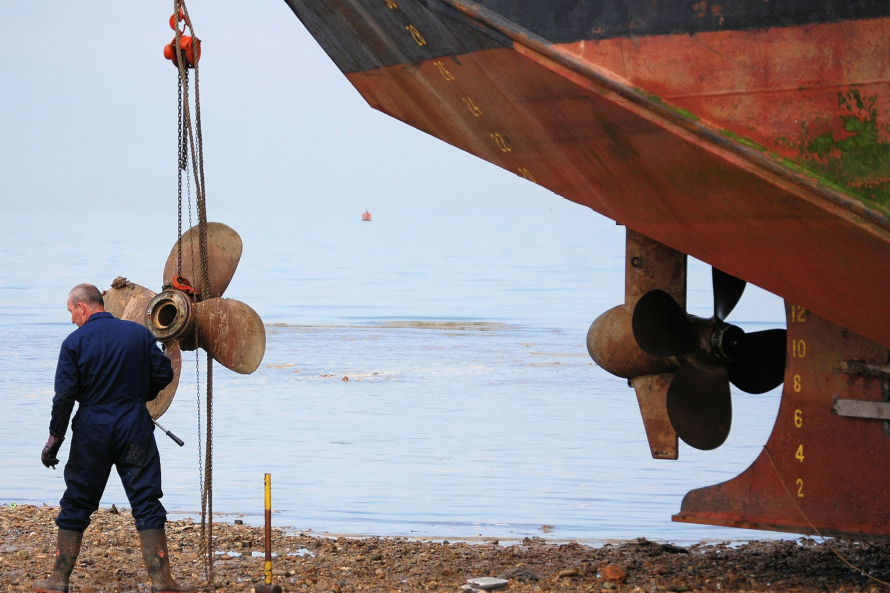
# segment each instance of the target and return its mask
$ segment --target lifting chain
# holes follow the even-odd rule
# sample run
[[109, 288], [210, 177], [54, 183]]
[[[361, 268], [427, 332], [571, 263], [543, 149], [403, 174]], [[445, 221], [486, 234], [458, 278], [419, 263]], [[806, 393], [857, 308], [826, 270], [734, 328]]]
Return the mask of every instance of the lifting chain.
[[[179, 74], [178, 131], [178, 263], [177, 276], [181, 276], [182, 268], [182, 175], [185, 171], [188, 189], [188, 202], [189, 225], [191, 228], [191, 181], [189, 177], [188, 164], [191, 160], [194, 181], [199, 230], [199, 246], [201, 270], [199, 298], [210, 296], [207, 236], [207, 225], [200, 103], [199, 80], [200, 41], [194, 35], [194, 30], [184, 0], [174, 0], [174, 11], [169, 23], [176, 33], [173, 42], [165, 48], [165, 53], [178, 67]], [[210, 586], [214, 588], [213, 569], [214, 550], [213, 541], [212, 481], [212, 440], [213, 436], [212, 357], [206, 356], [206, 435], [202, 476], [199, 444], [199, 480], [201, 484], [201, 538], [199, 550], [204, 562], [205, 577]], [[194, 70], [195, 109], [194, 132], [189, 103], [189, 81], [188, 72], [190, 65]], [[198, 392], [198, 428], [200, 436], [200, 387], [199, 364], [196, 351], [196, 381]], [[187, 27], [193, 36], [182, 35]], [[180, 29], [179, 22], [184, 22], [184, 27]]]

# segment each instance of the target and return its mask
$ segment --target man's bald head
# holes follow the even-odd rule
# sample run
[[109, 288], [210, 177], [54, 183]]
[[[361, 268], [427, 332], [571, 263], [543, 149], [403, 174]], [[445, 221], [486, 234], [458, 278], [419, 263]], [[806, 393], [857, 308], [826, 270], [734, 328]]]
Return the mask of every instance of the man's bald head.
[[71, 304], [76, 306], [80, 303], [84, 303], [88, 305], [90, 309], [100, 306], [104, 307], [104, 300], [101, 293], [95, 285], [84, 283], [76, 286], [69, 292], [69, 300]]
[[86, 322], [93, 313], [104, 311], [104, 301], [101, 293], [94, 285], [84, 283], [76, 286], [70, 291], [68, 300], [67, 307], [72, 316], [72, 323], [80, 327]]

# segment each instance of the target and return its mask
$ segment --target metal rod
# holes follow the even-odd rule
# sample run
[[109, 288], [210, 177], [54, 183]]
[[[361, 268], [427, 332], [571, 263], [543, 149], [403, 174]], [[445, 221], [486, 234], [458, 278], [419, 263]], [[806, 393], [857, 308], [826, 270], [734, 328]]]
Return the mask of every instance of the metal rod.
[[834, 412], [839, 416], [881, 420], [890, 420], [890, 402], [835, 398], [833, 408]]
[[153, 420], [154, 424], [180, 447], [184, 446], [185, 443], [174, 434], [166, 429], [159, 423], [155, 420]]

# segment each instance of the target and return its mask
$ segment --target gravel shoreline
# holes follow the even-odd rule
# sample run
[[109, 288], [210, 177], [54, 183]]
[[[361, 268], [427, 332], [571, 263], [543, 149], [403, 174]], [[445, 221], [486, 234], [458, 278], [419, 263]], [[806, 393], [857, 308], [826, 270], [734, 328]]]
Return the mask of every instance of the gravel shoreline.
[[[573, 543], [555, 544], [539, 538], [528, 538], [517, 544], [418, 541], [405, 538], [336, 538], [302, 534], [289, 534], [273, 529], [273, 575], [285, 591], [350, 592], [458, 591], [468, 578], [487, 576], [509, 578], [509, 591], [587, 591], [615, 593], [648, 593], [698, 591], [754, 591], [888, 593], [890, 589], [845, 565], [827, 545], [805, 537], [795, 541], [753, 541], [742, 545], [699, 544], [682, 548], [641, 539], [596, 547]], [[248, 592], [263, 579], [263, 528], [216, 522], [214, 530], [217, 555], [213, 587], [204, 581], [196, 547], [200, 526], [189, 520], [168, 521], [167, 534], [175, 578], [192, 582], [205, 591]], [[150, 592], [132, 517], [127, 510], [101, 509], [95, 513], [71, 581], [70, 593]], [[56, 508], [24, 505], [13, 508], [0, 506], [0, 585], [7, 593], [30, 590], [31, 580], [47, 576], [53, 559]], [[890, 581], [890, 545], [834, 539], [829, 542], [852, 563], [880, 580]]]

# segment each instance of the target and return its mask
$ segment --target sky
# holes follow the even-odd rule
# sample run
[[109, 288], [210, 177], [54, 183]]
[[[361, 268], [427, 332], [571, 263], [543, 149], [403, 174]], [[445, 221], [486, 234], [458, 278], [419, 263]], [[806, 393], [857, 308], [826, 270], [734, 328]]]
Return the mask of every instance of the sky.
[[[233, 216], [336, 211], [409, 212], [483, 210], [543, 211], [555, 207], [579, 208], [550, 192], [371, 109], [317, 44], [283, 0], [256, 0], [248, 3], [225, 0], [190, 0], [187, 5], [203, 49], [200, 76], [207, 198], [212, 219]], [[177, 71], [161, 54], [174, 35], [168, 24], [173, 2], [129, 2], [7, 1], [0, 3], [0, 49], [5, 57], [0, 66], [0, 143], [0, 200], [6, 212], [24, 209], [63, 213], [71, 207], [115, 209], [123, 216], [152, 221], [169, 212], [176, 195], [175, 170]]]

